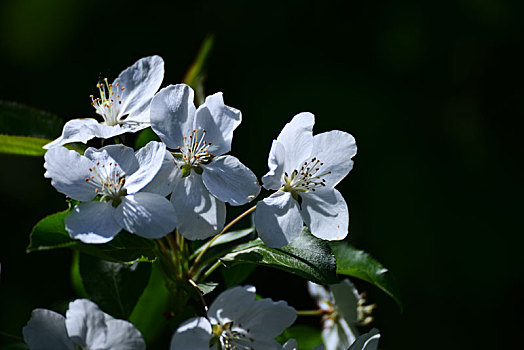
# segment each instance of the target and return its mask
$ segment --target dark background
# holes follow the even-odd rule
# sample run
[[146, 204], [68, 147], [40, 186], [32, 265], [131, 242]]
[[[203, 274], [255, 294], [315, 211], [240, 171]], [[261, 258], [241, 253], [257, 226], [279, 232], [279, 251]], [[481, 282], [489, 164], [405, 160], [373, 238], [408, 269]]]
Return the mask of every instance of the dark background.
[[[351, 207], [350, 242], [370, 253], [391, 270], [399, 282], [406, 310], [401, 315], [392, 300], [375, 288], [365, 284], [370, 301], [378, 304], [375, 324], [382, 332], [382, 349], [471, 349], [521, 348], [524, 306], [522, 264], [522, 153], [518, 152], [523, 121], [522, 18], [524, 3], [498, 0], [421, 1], [199, 1], [173, 2], [139, 1], [1, 0], [0, 5], [0, 99], [16, 101], [53, 113], [65, 119], [95, 116], [89, 99], [100, 76], [112, 78], [143, 55], [160, 54], [167, 64], [163, 86], [180, 83], [206, 34], [214, 32], [216, 39], [205, 86], [208, 93], [223, 91], [226, 103], [243, 111], [243, 122], [235, 134], [232, 152], [260, 177], [267, 171], [267, 155], [272, 139], [297, 112], [310, 111], [316, 115], [316, 133], [338, 128], [354, 134], [359, 148], [353, 171], [338, 187]], [[43, 177], [42, 159], [0, 156], [1, 212], [0, 259], [2, 270], [0, 285], [0, 331], [19, 335], [33, 307], [57, 308], [74, 295], [68, 281], [70, 251], [24, 254], [31, 228], [42, 216], [64, 209], [63, 199]], [[305, 291], [287, 285], [287, 276], [260, 270], [254, 282], [266, 297], [280, 298], [286, 290], [289, 303], [306, 298]]]

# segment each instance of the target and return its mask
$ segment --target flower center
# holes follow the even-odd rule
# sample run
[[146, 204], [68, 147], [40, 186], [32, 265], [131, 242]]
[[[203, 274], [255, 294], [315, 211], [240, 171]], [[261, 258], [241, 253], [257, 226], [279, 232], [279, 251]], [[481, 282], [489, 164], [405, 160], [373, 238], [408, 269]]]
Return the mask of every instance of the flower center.
[[320, 168], [324, 163], [320, 162], [315, 156], [310, 161], [304, 162], [300, 169], [296, 169], [290, 174], [284, 172], [284, 181], [281, 190], [289, 192], [293, 194], [297, 192], [304, 192], [313, 191], [317, 188], [326, 186], [324, 177], [329, 174], [331, 174], [331, 171], [319, 173]]
[[101, 201], [111, 201], [114, 206], [120, 204], [122, 196], [125, 196], [127, 191], [123, 188], [125, 181], [125, 176], [119, 172], [121, 171], [117, 163], [111, 162], [107, 164], [101, 164], [97, 161], [96, 166], [89, 168], [91, 175], [85, 178], [85, 181], [92, 185], [96, 194], [101, 196]]
[[242, 329], [240, 323], [238, 326], [234, 326], [233, 322], [230, 322], [224, 325], [215, 325], [213, 328], [213, 333], [217, 336], [221, 346], [221, 350], [253, 350], [252, 344], [254, 340], [248, 337], [249, 330]]
[[104, 119], [104, 123], [107, 125], [112, 126], [119, 124], [120, 105], [122, 104], [122, 98], [125, 88], [119, 86], [119, 82], [114, 85], [109, 83], [106, 77], [103, 82], [97, 84], [97, 88], [99, 89], [100, 97], [95, 99], [93, 95], [90, 96], [92, 100], [91, 104], [95, 109], [97, 114], [101, 115]]
[[191, 169], [192, 169], [201, 174], [202, 170], [200, 167], [201, 164], [207, 164], [213, 159], [214, 155], [208, 151], [209, 147], [213, 143], [205, 141], [206, 133], [206, 129], [194, 129], [190, 135], [184, 137], [184, 145], [179, 148], [179, 153], [174, 153], [175, 158], [182, 160], [184, 164], [181, 168], [183, 176], [189, 176]]

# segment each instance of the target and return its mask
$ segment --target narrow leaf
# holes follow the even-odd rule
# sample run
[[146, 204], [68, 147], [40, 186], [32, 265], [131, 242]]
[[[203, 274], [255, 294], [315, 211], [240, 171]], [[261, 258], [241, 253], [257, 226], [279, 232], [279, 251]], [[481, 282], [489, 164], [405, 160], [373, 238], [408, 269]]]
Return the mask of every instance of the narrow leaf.
[[43, 138], [54, 139], [60, 135], [63, 123], [59, 118], [51, 114], [17, 103], [4, 101], [0, 101], [0, 134], [30, 136]]
[[47, 139], [34, 137], [5, 135], [0, 135], [0, 153], [11, 154], [34, 156], [43, 156], [46, 150], [41, 147], [52, 141]]
[[357, 277], [374, 285], [381, 289], [395, 300], [402, 310], [402, 305], [397, 284], [389, 270], [367, 253], [354, 247], [343, 241], [329, 243], [336, 258], [337, 264], [337, 273], [349, 276]]
[[332, 284], [338, 282], [336, 274], [336, 262], [328, 244], [324, 241], [312, 236], [306, 228], [300, 236], [289, 245], [279, 249], [268, 248], [259, 238], [239, 246], [221, 258], [221, 261], [227, 266], [232, 266], [241, 263], [251, 263], [280, 269], [300, 276], [314, 282], [322, 284]]
[[92, 300], [99, 305], [102, 310], [116, 318], [123, 319], [129, 318], [138, 300], [148, 283], [151, 271], [151, 264], [143, 263], [135, 263], [130, 265], [112, 262], [99, 259], [86, 254], [80, 254], [79, 268], [83, 286], [85, 290]]

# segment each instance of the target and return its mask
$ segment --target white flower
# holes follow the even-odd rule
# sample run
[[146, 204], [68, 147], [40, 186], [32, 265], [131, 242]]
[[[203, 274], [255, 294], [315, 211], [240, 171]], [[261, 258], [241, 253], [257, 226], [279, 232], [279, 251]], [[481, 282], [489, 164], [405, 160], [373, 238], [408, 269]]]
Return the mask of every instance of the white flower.
[[[275, 302], [270, 299], [255, 300], [255, 288], [251, 286], [237, 286], [229, 289], [219, 295], [211, 305], [207, 314], [208, 318], [200, 317], [189, 319], [180, 326], [172, 337], [170, 350], [199, 350], [216, 349], [218, 343], [222, 349], [269, 350], [281, 350], [282, 346], [274, 338], [293, 323], [296, 318], [296, 311], [284, 301]], [[292, 349], [291, 345], [285, 349]]]
[[149, 106], [152, 98], [159, 88], [162, 82], [164, 74], [164, 62], [160, 56], [151, 56], [140, 59], [131, 66], [124, 70], [111, 85], [107, 79], [97, 85], [100, 94], [98, 98], [91, 96], [93, 106], [98, 114], [104, 119], [100, 124], [96, 119], [88, 118], [70, 120], [64, 126], [62, 134], [59, 138], [43, 147], [47, 149], [73, 142], [86, 142], [94, 137], [109, 138], [128, 132], [135, 132], [149, 126]]
[[364, 334], [358, 337], [348, 350], [377, 350], [379, 341], [380, 335], [377, 329], [373, 328], [370, 332]]
[[256, 176], [235, 157], [223, 154], [230, 152], [233, 132], [241, 121], [241, 112], [224, 104], [222, 93], [217, 93], [206, 98], [204, 104], [196, 108], [194, 104], [194, 92], [190, 87], [184, 84], [169, 86], [161, 90], [153, 99], [151, 105], [151, 126], [165, 144], [174, 151], [175, 160], [179, 168], [182, 179], [175, 187], [171, 196], [171, 200], [179, 219], [177, 230], [188, 239], [204, 239], [217, 233], [224, 227], [226, 211], [224, 201], [236, 206], [245, 204], [255, 198], [260, 190]]
[[268, 160], [269, 171], [262, 179], [264, 188], [278, 191], [258, 203], [255, 216], [255, 225], [261, 238], [268, 246], [277, 248], [286, 245], [300, 235], [304, 221], [314, 236], [328, 240], [339, 240], [345, 238], [348, 232], [349, 217], [347, 205], [340, 192], [334, 188], [352, 169], [353, 163], [351, 159], [356, 153], [357, 148], [354, 137], [347, 133], [336, 130], [323, 133], [313, 136], [314, 116], [310, 113], [302, 113], [295, 116], [283, 129], [277, 139], [273, 141]]
[[[121, 145], [110, 145], [100, 149], [88, 148], [83, 155], [63, 147], [56, 147], [46, 151], [44, 168], [48, 171], [43, 175], [51, 180], [52, 185], [60, 192], [76, 200], [83, 202], [75, 206], [65, 218], [65, 227], [71, 236], [86, 243], [106, 243], [123, 229], [147, 238], [160, 238], [173, 230], [176, 225], [176, 216], [173, 207], [166, 198], [159, 194], [141, 191], [145, 187], [152, 184], [153, 179], [161, 167], [166, 153], [165, 145], [159, 142], [150, 142], [135, 153], [132, 148]], [[94, 200], [98, 196], [98, 202]]]
[[69, 304], [69, 308], [65, 317], [55, 312], [45, 309], [34, 309], [31, 318], [23, 330], [24, 339], [31, 350], [74, 350], [78, 349], [89, 350], [145, 350], [146, 346], [141, 334], [129, 321], [115, 319], [101, 311], [95, 303], [85, 299], [77, 299]]
[[358, 337], [359, 333], [355, 327], [356, 324], [367, 324], [371, 322], [372, 318], [370, 314], [375, 305], [364, 306], [365, 301], [364, 297], [360, 295], [352, 283], [347, 278], [340, 283], [329, 286], [329, 290], [322, 286], [308, 281], [308, 289], [310, 293], [316, 301], [320, 309], [324, 311], [322, 337], [327, 350], [346, 350]]

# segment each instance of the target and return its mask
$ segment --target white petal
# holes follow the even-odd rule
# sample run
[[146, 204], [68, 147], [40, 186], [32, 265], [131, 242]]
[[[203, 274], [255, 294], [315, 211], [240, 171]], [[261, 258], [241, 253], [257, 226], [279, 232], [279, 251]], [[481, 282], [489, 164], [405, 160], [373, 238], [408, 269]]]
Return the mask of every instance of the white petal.
[[225, 222], [226, 211], [225, 204], [215, 197], [211, 195], [203, 183], [201, 176], [193, 173], [184, 178], [176, 185], [171, 197], [171, 201], [174, 207], [179, 220], [177, 230], [185, 237], [191, 240], [200, 239], [204, 239], [214, 235], [221, 231]]
[[319, 307], [323, 308], [323, 305], [329, 304], [333, 304], [334, 300], [332, 295], [328, 289], [323, 286], [310, 281], [308, 281], [307, 285], [309, 294], [313, 297], [319, 306]]
[[348, 324], [353, 325], [357, 322], [358, 318], [357, 310], [359, 298], [359, 294], [357, 290], [353, 284], [347, 279], [346, 279], [341, 282], [337, 284], [330, 285], [331, 292], [333, 293], [334, 301], [338, 309], [339, 313], [348, 323]]
[[85, 243], [99, 244], [111, 241], [120, 231], [121, 227], [114, 218], [113, 214], [115, 210], [110, 203], [93, 201], [79, 204], [65, 217], [65, 228], [74, 239], [78, 239]]
[[285, 151], [284, 171], [290, 173], [295, 169], [306, 159], [310, 158], [313, 147], [313, 136], [312, 131], [315, 119], [313, 114], [307, 112], [298, 114], [288, 123], [283, 128], [277, 139], [284, 147]]
[[212, 337], [212, 326], [206, 318], [200, 317], [192, 318], [182, 323], [173, 335], [170, 345], [170, 350], [208, 350], [210, 341]]
[[122, 198], [122, 202], [116, 209], [114, 213], [116, 221], [124, 228], [128, 231], [147, 238], [160, 238], [173, 231], [177, 223], [175, 211], [172, 205], [167, 199], [160, 195], [152, 193], [140, 192], [132, 195], [128, 195]]
[[260, 191], [260, 187], [256, 175], [248, 168], [244, 165], [235, 157], [228, 155], [214, 158], [212, 162], [202, 167], [204, 170], [202, 176], [203, 182], [209, 191], [222, 202], [227, 202], [232, 205], [236, 206], [245, 204], [256, 198]]
[[109, 169], [116, 163], [121, 176], [125, 174], [129, 175], [137, 171], [139, 164], [136, 158], [134, 150], [132, 148], [121, 145], [110, 145], [97, 149], [90, 147], [84, 152], [84, 156], [92, 161], [93, 163], [100, 162], [98, 168], [103, 165]]
[[356, 143], [353, 136], [345, 132], [334, 130], [333, 131], [322, 133], [314, 136], [313, 141], [313, 147], [312, 156], [314, 156], [320, 161], [324, 163], [319, 169], [318, 173], [321, 174], [327, 172], [332, 172], [323, 177], [326, 181], [326, 185], [333, 187], [349, 173], [353, 166], [353, 162], [351, 158], [356, 155], [357, 149]]
[[164, 196], [166, 196], [173, 192], [174, 187], [181, 178], [181, 172], [176, 164], [173, 156], [170, 152], [166, 150], [162, 164], [161, 168], [151, 182], [146, 186], [142, 190], [142, 192], [149, 192], [158, 194]]
[[[125, 88], [125, 90], [117, 92], [122, 94], [122, 104], [120, 107], [121, 115], [129, 114], [129, 117], [133, 118], [133, 112], [137, 110], [141, 110], [145, 104], [149, 104], [151, 99], [158, 90], [162, 82], [164, 74], [164, 62], [160, 56], [151, 56], [140, 59], [131, 66], [121, 72], [117, 79], [113, 83], [113, 87], [117, 89]], [[119, 86], [115, 87], [118, 82]]]
[[379, 341], [380, 335], [377, 329], [373, 328], [371, 331], [358, 337], [354, 343], [350, 347], [348, 350], [377, 350]]
[[107, 337], [104, 349], [111, 350], [145, 350], [146, 346], [145, 342], [139, 330], [131, 323], [124, 320], [112, 319], [106, 321], [107, 325]]
[[294, 339], [290, 339], [284, 343], [282, 350], [298, 350], [298, 345], [296, 340]]
[[324, 324], [322, 332], [322, 338], [324, 342], [326, 350], [345, 350], [355, 341], [356, 337], [352, 332], [346, 321], [341, 319], [336, 322], [330, 322], [329, 325]]
[[165, 144], [160, 142], [152, 141], [136, 152], [136, 158], [138, 161], [139, 166], [138, 170], [126, 178], [124, 187], [127, 191], [128, 194], [136, 193], [151, 182], [160, 169], [163, 163], [166, 151]]
[[75, 348], [73, 342], [69, 339], [65, 325], [65, 320], [64, 316], [50, 310], [42, 309], [35, 309], [32, 313], [31, 318], [23, 329], [23, 334], [24, 340], [29, 346], [31, 350], [47, 350], [51, 349], [56, 350], [74, 350]]
[[278, 140], [273, 140], [272, 146], [269, 155], [268, 159], [268, 163], [269, 171], [262, 178], [262, 182], [265, 188], [272, 190], [277, 190], [282, 187], [283, 181], [284, 168], [285, 156], [285, 150], [283, 144], [277, 141]]
[[82, 118], [80, 119], [73, 119], [65, 123], [63, 128], [62, 135], [55, 140], [42, 147], [45, 149], [51, 149], [51, 148], [75, 142], [80, 142], [85, 143], [96, 136], [96, 134], [94, 130], [99, 124], [97, 120], [90, 118]]
[[77, 200], [83, 201], [87, 201], [92, 199], [96, 196], [95, 189], [90, 183], [84, 180], [91, 175], [88, 169], [94, 165], [89, 159], [72, 150], [69, 150], [64, 147], [54, 147], [46, 152], [44, 156], [45, 161], [44, 166], [46, 170], [44, 177], [51, 178], [51, 183], [57, 191]]
[[100, 310], [96, 304], [86, 299], [77, 299], [69, 304], [69, 308], [66, 313], [66, 319], [65, 321], [68, 334], [70, 338], [75, 344], [92, 349], [102, 348], [106, 341], [107, 333], [107, 327], [105, 320], [104, 313]]
[[250, 336], [256, 339], [272, 339], [280, 334], [295, 321], [297, 316], [295, 309], [291, 307], [284, 301], [273, 302], [275, 301], [265, 298], [267, 299], [257, 300], [254, 305], [249, 311], [249, 314], [245, 314], [242, 318], [236, 320], [241, 323], [243, 328], [250, 330]]
[[213, 324], [225, 324], [240, 319], [245, 315], [251, 315], [251, 310], [255, 304], [255, 287], [251, 286], [238, 286], [228, 289], [217, 296], [210, 306], [207, 313], [208, 317]]
[[220, 92], [207, 97], [204, 103], [196, 110], [195, 129], [206, 130], [206, 136], [205, 140], [213, 143], [209, 147], [209, 152], [218, 156], [226, 153], [230, 151], [231, 147], [233, 132], [241, 122], [242, 117], [240, 111], [234, 108], [225, 105], [223, 99], [222, 93]]
[[297, 201], [293, 199], [289, 192], [278, 191], [263, 200], [258, 202], [255, 214], [255, 224], [257, 232], [266, 245], [275, 248], [279, 248], [288, 244], [293, 240], [298, 237], [303, 227], [303, 222]]
[[194, 118], [195, 114], [194, 97], [194, 92], [188, 85], [182, 84], [171, 85], [161, 90], [156, 94], [151, 103], [151, 113], [150, 111], [151, 126], [154, 131], [167, 146], [172, 149], [176, 149], [185, 145], [184, 136], [189, 136], [193, 129]]
[[301, 195], [303, 200], [301, 205], [302, 209], [302, 215], [306, 224], [309, 228], [312, 234], [317, 237], [326, 240], [340, 240], [345, 238], [348, 234], [349, 216], [348, 208], [344, 199], [338, 190], [330, 188], [321, 188], [314, 192], [310, 191]]

